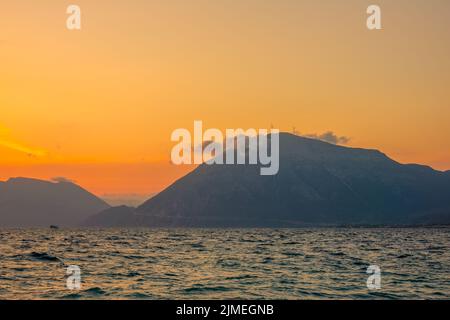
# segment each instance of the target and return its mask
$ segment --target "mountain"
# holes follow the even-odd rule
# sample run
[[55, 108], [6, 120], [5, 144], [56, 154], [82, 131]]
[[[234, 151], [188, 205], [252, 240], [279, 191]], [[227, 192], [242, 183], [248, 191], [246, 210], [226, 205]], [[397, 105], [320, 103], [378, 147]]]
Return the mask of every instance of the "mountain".
[[83, 226], [98, 226], [110, 228], [113, 227], [138, 227], [139, 225], [138, 221], [135, 216], [135, 208], [127, 206], [122, 205], [122, 206], [113, 207], [109, 208], [89, 217], [83, 222]]
[[0, 182], [0, 227], [47, 227], [50, 225], [55, 225], [69, 227], [77, 226], [88, 217], [96, 213], [109, 207], [106, 203], [87, 191], [76, 185], [70, 182], [53, 182], [24, 178], [12, 178], [5, 182]]
[[261, 177], [258, 165], [201, 165], [132, 212], [128, 209], [110, 209], [102, 213], [95, 222], [96, 226], [108, 225], [111, 218], [120, 222], [119, 216], [123, 217], [122, 224], [156, 227], [281, 227], [347, 225], [379, 225], [450, 224], [450, 174], [434, 170], [430, 167], [413, 164], [400, 164], [379, 151], [345, 147], [285, 133], [280, 133], [280, 169], [278, 175]]

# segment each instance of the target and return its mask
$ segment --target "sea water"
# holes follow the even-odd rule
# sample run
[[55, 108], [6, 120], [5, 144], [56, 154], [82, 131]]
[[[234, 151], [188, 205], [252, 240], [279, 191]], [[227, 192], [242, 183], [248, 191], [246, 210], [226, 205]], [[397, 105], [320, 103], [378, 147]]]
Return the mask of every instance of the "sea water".
[[[330, 229], [104, 229], [76, 230], [24, 229], [18, 230], [0, 229], [0, 299], [450, 299], [450, 228], [376, 229]], [[80, 271], [80, 287], [72, 290], [67, 285], [67, 268], [76, 265]], [[373, 265], [380, 267], [380, 289], [369, 289], [367, 281], [370, 276], [366, 271]]]

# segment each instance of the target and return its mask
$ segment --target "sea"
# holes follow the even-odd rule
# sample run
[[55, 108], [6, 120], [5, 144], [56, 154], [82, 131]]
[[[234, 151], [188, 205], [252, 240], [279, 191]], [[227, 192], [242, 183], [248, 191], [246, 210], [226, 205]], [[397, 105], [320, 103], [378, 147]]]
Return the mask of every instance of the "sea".
[[450, 228], [318, 228], [314, 229], [64, 229], [0, 229], [0, 299], [246, 299], [450, 299]]

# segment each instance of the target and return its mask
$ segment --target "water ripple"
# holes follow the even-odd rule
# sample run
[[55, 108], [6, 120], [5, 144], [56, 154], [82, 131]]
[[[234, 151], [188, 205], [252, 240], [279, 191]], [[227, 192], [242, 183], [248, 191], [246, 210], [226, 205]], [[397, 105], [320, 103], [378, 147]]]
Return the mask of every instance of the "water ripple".
[[[7, 230], [0, 229], [0, 299], [228, 299], [450, 299], [450, 228], [418, 229], [187, 229], [168, 230], [132, 229], [88, 230]], [[66, 269], [67, 265], [77, 265], [81, 268], [82, 286], [77, 292], [66, 289]], [[382, 272], [382, 289], [370, 292], [366, 287], [368, 265], [380, 265]]]

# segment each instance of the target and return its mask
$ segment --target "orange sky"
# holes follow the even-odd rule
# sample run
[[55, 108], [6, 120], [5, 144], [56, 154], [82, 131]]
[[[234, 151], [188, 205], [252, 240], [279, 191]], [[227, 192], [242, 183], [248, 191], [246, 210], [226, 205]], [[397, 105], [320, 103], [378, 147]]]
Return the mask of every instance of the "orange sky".
[[[205, 127], [228, 128], [267, 128], [271, 125], [289, 132], [293, 126], [302, 133], [322, 133], [329, 130], [351, 138], [349, 145], [380, 149], [398, 161], [423, 163], [442, 170], [450, 170], [450, 45], [449, 36], [450, 4], [449, 0], [402, 0], [376, 1], [382, 7], [383, 31], [369, 31], [366, 27], [366, 7], [374, 1], [356, 0], [337, 1], [295, 0], [174, 0], [162, 1], [116, 0], [76, 1], [32, 0], [4, 0], [0, 12], [0, 181], [12, 176], [46, 178], [64, 175], [97, 194], [150, 194], [158, 191], [191, 169], [169, 165], [170, 135], [175, 128], [192, 128], [194, 119], [203, 120]], [[67, 5], [77, 3], [82, 9], [82, 31], [68, 31], [65, 27]]]

